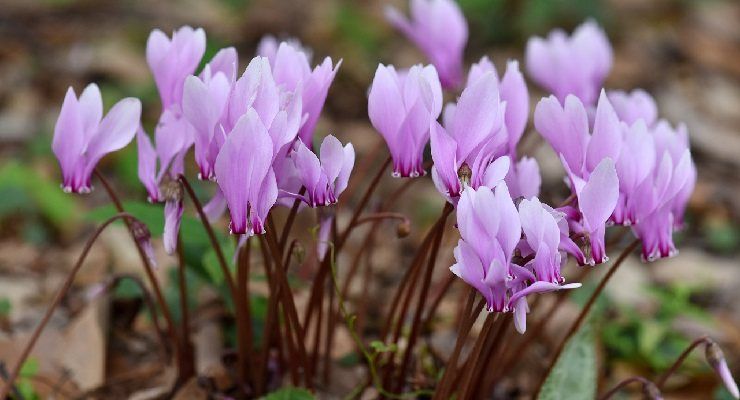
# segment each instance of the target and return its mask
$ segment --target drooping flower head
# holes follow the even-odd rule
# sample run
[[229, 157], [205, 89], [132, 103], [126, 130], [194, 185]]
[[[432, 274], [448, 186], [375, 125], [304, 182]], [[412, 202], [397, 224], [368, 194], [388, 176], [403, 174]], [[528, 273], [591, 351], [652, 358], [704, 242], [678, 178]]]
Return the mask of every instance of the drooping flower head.
[[89, 84], [78, 98], [71, 87], [67, 90], [61, 110], [55, 126], [52, 148], [62, 171], [62, 187], [65, 192], [86, 193], [91, 190], [91, 176], [95, 167], [102, 157], [126, 146], [133, 138], [140, 123], [141, 107], [140, 100], [133, 98], [125, 98], [116, 103], [104, 117], [101, 94], [97, 85]]
[[325, 102], [330, 87], [341, 64], [341, 59], [335, 66], [330, 57], [326, 57], [323, 61], [312, 70], [310, 66], [311, 54], [296, 41], [283, 41], [278, 45], [274, 37], [268, 36], [261, 40], [257, 54], [268, 58], [273, 71], [275, 81], [289, 91], [295, 91], [300, 87], [302, 97], [303, 113], [307, 116], [297, 135], [307, 147], [312, 148], [312, 140], [314, 131]]
[[265, 232], [264, 224], [267, 214], [277, 199], [278, 190], [274, 172], [271, 166], [275, 152], [274, 143], [255, 109], [251, 108], [241, 117], [228, 135], [216, 159], [215, 170], [218, 184], [227, 202], [231, 217], [230, 230], [232, 234], [260, 234]]
[[[212, 67], [210, 62], [204, 69], [200, 77], [190, 76], [185, 79], [182, 107], [184, 117], [194, 129], [195, 158], [200, 170], [199, 175], [200, 179], [214, 179], [213, 164], [223, 141], [224, 134], [221, 122], [224, 116], [231, 91], [235, 81], [235, 74], [230, 71], [221, 71]], [[225, 67], [231, 64], [235, 69], [237, 61], [235, 57], [231, 62], [220, 64]], [[223, 62], [223, 57], [212, 60]]]
[[[165, 202], [165, 223], [163, 239], [165, 249], [170, 255], [175, 252], [181, 219], [184, 209], [181, 187], [177, 176], [184, 172], [184, 158], [195, 140], [195, 129], [183, 116], [182, 107], [185, 78], [194, 73], [205, 51], [205, 34], [203, 30], [184, 26], [174, 32], [170, 40], [160, 29], [152, 31], [147, 41], [146, 58], [154, 78], [162, 104], [162, 112], [154, 132], [155, 147], [148, 136], [140, 127], [137, 135], [138, 153], [138, 177], [147, 190], [149, 200], [153, 202]], [[213, 60], [224, 58], [221, 52]]]
[[653, 170], [648, 173], [626, 200], [626, 207], [634, 216], [633, 232], [641, 239], [643, 259], [649, 261], [673, 256], [677, 253], [672, 236], [674, 230], [682, 227], [685, 209], [696, 182], [697, 173], [688, 146], [688, 137], [685, 125], [680, 125], [675, 131], [666, 121], [660, 121], [652, 131], [653, 147], [655, 162]]
[[648, 127], [653, 127], [658, 118], [658, 112], [656, 103], [652, 96], [648, 93], [641, 89], [635, 89], [628, 93], [623, 91], [616, 90], [608, 91], [608, 96], [611, 103], [620, 120], [631, 126], [641, 118]]
[[333, 135], [325, 137], [320, 147], [320, 153], [319, 158], [301, 142], [297, 142], [295, 152], [291, 155], [302, 186], [306, 188], [306, 194], [302, 196], [296, 194], [295, 196], [300, 198], [310, 207], [324, 206], [335, 204], [339, 196], [347, 186], [350, 175], [354, 165], [355, 157], [354, 149], [351, 142], [344, 146]]
[[[523, 333], [526, 328], [526, 315], [529, 310], [526, 300], [527, 294], [579, 287], [580, 284], [561, 285], [560, 269], [561, 257], [558, 251], [559, 229], [555, 220], [548, 210], [536, 199], [531, 201], [523, 200], [518, 212], [504, 182], [494, 189], [482, 186], [477, 189], [467, 188], [462, 192], [457, 208], [457, 224], [461, 237], [454, 251], [456, 263], [450, 268], [453, 273], [480, 292], [486, 300], [488, 312], [514, 312], [516, 329]], [[515, 249], [521, 241], [523, 228], [527, 247], [536, 249], [531, 259], [522, 266], [513, 262]]]
[[438, 118], [442, 107], [442, 92], [435, 67], [415, 65], [405, 74], [398, 73], [393, 66], [385, 66], [381, 64], [377, 69], [369, 92], [368, 111], [371, 123], [386, 141], [393, 160], [393, 175], [399, 177], [417, 177], [425, 174], [423, 167], [423, 151], [429, 139], [430, 124]]
[[559, 155], [568, 174], [572, 191], [576, 198], [578, 210], [565, 209], [574, 231], [584, 236], [590, 244], [590, 256], [585, 257], [588, 263], [604, 263], [607, 259], [604, 246], [605, 223], [615, 209], [619, 195], [619, 182], [614, 161], [619, 158], [622, 142], [622, 135], [620, 122], [604, 91], [602, 91], [595, 113], [593, 129], [589, 128], [589, 121], [586, 109], [581, 101], [573, 95], [567, 96], [563, 105], [553, 96], [541, 100], [536, 107], [534, 118], [536, 128]]
[[459, 7], [454, 0], [410, 0], [410, 20], [403, 16], [397, 9], [389, 6], [386, 10], [386, 18], [422, 51], [436, 68], [443, 86], [449, 89], [455, 88], [462, 83], [463, 75], [463, 55], [468, 36], [468, 26], [463, 14]]
[[[525, 129], [529, 110], [528, 90], [515, 61], [509, 61], [503, 78], [499, 80], [496, 70], [488, 58], [484, 57], [471, 67], [466, 87], [457, 102], [446, 105], [444, 113], [444, 128], [437, 123], [433, 123], [431, 135], [432, 157], [434, 161], [432, 177], [438, 190], [450, 201], [454, 203], [465, 185], [476, 188], [482, 185], [493, 187], [510, 174], [514, 180], [510, 165], [516, 156], [516, 147]], [[529, 169], [528, 174], [538, 170], [535, 165], [535, 170]]]
[[161, 98], [163, 109], [179, 106], [182, 98], [183, 84], [187, 76], [193, 74], [198, 66], [205, 51], [206, 39], [204, 31], [200, 28], [194, 29], [188, 26], [184, 26], [173, 32], [171, 39], [158, 29], [152, 31], [147, 41], [146, 58], [152, 73]]
[[586, 105], [592, 105], [597, 99], [604, 80], [612, 66], [612, 49], [604, 32], [594, 21], [587, 21], [575, 29], [571, 37], [561, 30], [551, 31], [546, 39], [535, 37], [529, 39], [526, 48], [526, 69], [534, 81], [554, 95], [562, 102], [570, 95], [576, 96]]

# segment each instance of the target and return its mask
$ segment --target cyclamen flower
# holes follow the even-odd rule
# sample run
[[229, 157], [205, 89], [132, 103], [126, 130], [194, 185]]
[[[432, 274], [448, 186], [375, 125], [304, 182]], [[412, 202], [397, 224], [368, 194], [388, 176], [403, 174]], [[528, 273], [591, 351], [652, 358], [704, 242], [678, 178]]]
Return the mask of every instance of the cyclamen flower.
[[452, 0], [410, 0], [410, 20], [406, 19], [398, 10], [392, 7], [386, 8], [386, 17], [391, 24], [400, 31], [422, 51], [436, 68], [443, 86], [449, 89], [459, 86], [462, 81], [462, 69], [464, 49], [468, 38], [468, 26], [463, 14], [458, 5]]
[[[576, 234], [582, 235], [590, 244], [584, 261], [591, 265], [599, 264], [608, 261], [605, 245], [605, 230], [607, 221], [615, 209], [619, 193], [619, 182], [613, 160], [605, 157], [595, 168], [586, 181], [572, 173], [568, 168], [567, 163], [564, 163], [571, 181], [571, 186], [575, 193], [578, 210], [576, 216], [570, 211], [569, 220], [571, 228]], [[567, 210], [570, 207], [563, 207]]]
[[665, 121], [660, 121], [652, 133], [656, 161], [655, 167], [639, 185], [627, 201], [627, 205], [634, 205], [636, 217], [633, 232], [641, 239], [643, 260], [651, 261], [661, 258], [674, 256], [677, 252], [672, 239], [673, 231], [683, 225], [683, 217], [687, 203], [696, 183], [696, 169], [689, 149], [686, 128], [681, 124], [675, 132]]
[[484, 57], [470, 68], [467, 85], [456, 104], [447, 104], [444, 113], [444, 128], [435, 122], [432, 127], [431, 143], [434, 166], [432, 170], [432, 177], [438, 190], [450, 201], [454, 203], [463, 187], [463, 183], [475, 188], [481, 185], [493, 187], [508, 174], [514, 174], [509, 167], [516, 154], [516, 147], [525, 128], [529, 110], [529, 98], [526, 85], [515, 61], [509, 61], [504, 77], [500, 82], [495, 68], [488, 58]]
[[498, 88], [501, 102], [507, 103], [504, 115], [507, 137], [507, 153], [513, 160], [516, 156], [516, 148], [523, 134], [526, 127], [529, 115], [529, 95], [527, 87], [523, 77], [520, 71], [518, 62], [510, 59], [507, 63], [505, 73], [500, 80], [495, 67], [488, 57], [483, 56], [478, 63], [472, 65], [469, 72], [466, 87], [470, 87], [481, 77], [486, 73], [491, 72], [499, 83]]
[[195, 159], [200, 169], [199, 178], [204, 179], [210, 179], [214, 178], [213, 163], [223, 141], [224, 134], [222, 126], [218, 124], [225, 110], [231, 89], [231, 85], [225, 74], [218, 72], [212, 75], [210, 68], [205, 67], [203, 80], [191, 75], [186, 80], [184, 86], [183, 115], [193, 127], [195, 132]]
[[295, 194], [290, 195], [300, 198], [310, 207], [326, 206], [336, 203], [339, 196], [347, 186], [350, 174], [354, 166], [355, 154], [353, 146], [349, 143], [343, 147], [339, 140], [330, 135], [324, 138], [320, 148], [320, 157], [318, 157], [301, 142], [297, 143], [295, 153], [291, 156], [294, 161], [302, 186], [306, 188], [306, 194], [302, 196]]
[[184, 208], [182, 198], [182, 189], [178, 181], [178, 175], [184, 172], [184, 158], [195, 139], [195, 134], [191, 125], [182, 115], [182, 103], [184, 82], [188, 75], [194, 73], [205, 51], [205, 32], [201, 29], [194, 30], [187, 25], [173, 32], [172, 40], [159, 30], [152, 31], [147, 42], [146, 57], [159, 92], [162, 104], [162, 113], [155, 129], [156, 151], [145, 131], [140, 130], [137, 137], [139, 161], [138, 172], [139, 178], [146, 188], [151, 202], [165, 202], [165, 225], [163, 239], [165, 250], [171, 255], [176, 249], [178, 232]]
[[228, 135], [215, 162], [215, 172], [219, 186], [227, 202], [231, 216], [230, 230], [232, 234], [261, 234], [265, 232], [264, 223], [268, 213], [277, 199], [278, 190], [274, 172], [271, 166], [275, 152], [274, 143], [255, 109], [251, 108], [237, 122], [232, 131]]
[[657, 106], [652, 96], [648, 93], [641, 89], [636, 89], [628, 93], [617, 90], [608, 91], [608, 97], [616, 112], [620, 120], [628, 125], [632, 125], [641, 118], [648, 127], [653, 127], [658, 118]]
[[512, 274], [511, 261], [514, 250], [521, 237], [521, 225], [517, 210], [504, 184], [497, 187], [495, 191], [485, 186], [476, 189], [468, 188], [462, 192], [457, 208], [457, 223], [461, 238], [454, 252], [456, 263], [450, 268], [453, 273], [478, 290], [486, 300], [488, 311], [509, 312], [508, 285]]
[[311, 71], [310, 64], [311, 54], [296, 42], [282, 42], [277, 46], [275, 39], [269, 36], [262, 39], [258, 48], [258, 55], [267, 57], [272, 68], [275, 81], [289, 91], [295, 91], [300, 88], [302, 98], [303, 112], [307, 116], [305, 121], [298, 132], [298, 136], [306, 146], [312, 147], [312, 139], [315, 128], [322, 110], [330, 87], [341, 64], [341, 60], [334, 66], [331, 57], [327, 57]]
[[152, 73], [161, 98], [163, 109], [178, 107], [182, 98], [183, 84], [187, 76], [193, 74], [198, 65], [205, 51], [206, 39], [204, 31], [199, 28], [195, 30], [188, 26], [184, 26], [174, 32], [171, 40], [159, 29], [152, 31], [147, 41], [146, 58]]
[[[520, 332], [525, 332], [528, 307], [525, 296], [535, 293], [577, 287], [581, 284], [561, 285], [559, 273], [560, 256], [557, 251], [557, 226], [554, 219], [546, 213], [537, 212], [538, 202], [525, 205], [524, 218], [516, 209], [505, 184], [501, 184], [493, 190], [483, 185], [477, 189], [469, 188], [462, 192], [457, 209], [457, 223], [461, 237], [454, 251], [456, 263], [450, 268], [452, 272], [480, 292], [486, 300], [488, 312], [514, 312], [516, 329]], [[520, 241], [523, 225], [527, 225], [525, 232], [533, 246], [540, 250], [531, 262], [523, 266], [512, 263], [514, 249]], [[540, 280], [539, 276], [544, 276], [547, 280]]]
[[139, 100], [134, 98], [125, 98], [116, 103], [103, 118], [102, 96], [97, 85], [89, 84], [78, 99], [72, 87], [68, 89], [55, 127], [52, 148], [62, 171], [62, 187], [65, 192], [86, 193], [91, 191], [91, 176], [95, 167], [102, 157], [126, 146], [133, 138], [140, 122], [141, 104]]
[[541, 183], [541, 177], [538, 163], [534, 158], [526, 157], [522, 157], [519, 161], [511, 166], [505, 178], [505, 181], [510, 190], [511, 196], [514, 198], [522, 197], [528, 199], [539, 196]]
[[417, 177], [425, 174], [423, 167], [423, 152], [429, 138], [430, 124], [438, 118], [442, 107], [442, 92], [435, 67], [415, 65], [404, 75], [398, 74], [393, 66], [385, 66], [381, 64], [377, 69], [369, 92], [368, 111], [372, 125], [385, 139], [393, 160], [393, 175], [397, 177]]
[[551, 31], [546, 39], [535, 37], [529, 39], [526, 48], [526, 68], [533, 80], [556, 96], [562, 103], [568, 95], [576, 95], [584, 104], [592, 105], [595, 101], [606, 77], [612, 66], [612, 48], [603, 30], [593, 21], [587, 21], [575, 29], [571, 37], [561, 30]]
[[157, 145], [155, 150], [148, 135], [140, 127], [137, 133], [138, 161], [138, 177], [147, 190], [149, 202], [165, 202], [164, 213], [165, 219], [163, 237], [163, 243], [165, 250], [168, 254], [174, 254], [177, 244], [177, 238], [184, 208], [182, 188], [178, 181], [180, 174], [184, 173], [184, 158], [192, 143], [192, 127], [182, 119], [171, 118], [171, 113], [165, 112], [160, 124], [165, 123], [157, 128], [155, 140]]

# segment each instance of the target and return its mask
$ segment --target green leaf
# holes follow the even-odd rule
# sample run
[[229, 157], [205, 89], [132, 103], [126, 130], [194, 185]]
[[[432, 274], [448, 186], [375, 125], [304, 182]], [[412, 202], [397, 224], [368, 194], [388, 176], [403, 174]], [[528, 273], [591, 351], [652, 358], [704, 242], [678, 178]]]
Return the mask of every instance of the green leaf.
[[597, 365], [594, 335], [590, 324], [587, 324], [569, 340], [551, 372], [545, 382], [538, 399], [543, 400], [553, 400], [566, 399], [570, 400], [591, 399], [595, 398], [597, 385]]
[[287, 387], [268, 394], [262, 399], [267, 400], [311, 400], [315, 398], [310, 392], [305, 389], [299, 388]]
[[39, 367], [37, 358], [28, 358], [24, 363], [21, 368], [19, 375], [23, 377], [31, 377], [37, 374]]
[[2, 297], [1, 299], [0, 297], [0, 316], [7, 317], [10, 313], [12, 309], [12, 304], [10, 300], [6, 297]]
[[374, 349], [376, 353], [395, 352], [397, 351], [397, 347], [395, 343], [387, 344], [377, 340], [374, 340], [369, 344], [372, 349]]
[[[30, 168], [14, 162], [10, 162], [0, 167], [0, 191], [6, 195], [11, 192], [17, 200], [27, 198], [33, 203], [32, 209], [38, 209], [41, 215], [59, 229], [71, 229], [76, 223], [78, 214], [74, 197], [66, 194], [60, 189], [58, 182], [51, 182], [36, 171]], [[27, 204], [20, 208], [29, 208]]]

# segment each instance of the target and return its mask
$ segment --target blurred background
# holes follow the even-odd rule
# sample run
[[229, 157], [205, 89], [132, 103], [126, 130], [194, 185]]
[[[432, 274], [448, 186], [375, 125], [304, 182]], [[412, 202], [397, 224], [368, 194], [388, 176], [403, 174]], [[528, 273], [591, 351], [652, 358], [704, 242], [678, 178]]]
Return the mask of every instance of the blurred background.
[[[28, 330], [33, 327], [96, 222], [112, 212], [102, 190], [82, 198], [63, 194], [59, 187], [59, 172], [50, 147], [53, 128], [65, 90], [71, 85], [79, 92], [89, 81], [100, 85], [106, 108], [125, 95], [142, 99], [144, 125], [150, 133], [160, 113], [159, 98], [144, 57], [146, 38], [155, 27], [168, 33], [184, 24], [205, 28], [207, 37], [206, 61], [221, 47], [236, 46], [243, 69], [264, 34], [297, 38], [314, 51], [314, 62], [326, 56], [344, 60], [329, 95], [316, 135], [332, 134], [353, 142], [361, 160], [380, 141], [367, 120], [366, 92], [378, 62], [405, 67], [424, 61], [422, 54], [383, 20], [383, 7], [389, 3], [406, 10], [404, 1], [274, 0], [145, 1], [141, 0], [0, 0], [0, 305], [0, 361], [12, 358]], [[629, 90], [640, 87], [655, 95], [661, 116], [674, 124], [683, 121], [688, 125], [699, 178], [688, 212], [688, 229], [677, 236], [678, 258], [643, 265], [635, 257], [618, 272], [594, 314], [602, 390], [633, 374], [653, 376], [668, 367], [691, 339], [707, 333], [720, 342], [736, 375], [740, 375], [740, 106], [740, 2], [733, 0], [600, 0], [460, 0], [471, 29], [466, 55], [468, 64], [487, 54], [501, 70], [507, 58], [522, 59], [526, 38], [560, 27], [569, 31], [587, 18], [595, 18], [606, 30], [614, 47], [614, 66], [606, 82], [608, 88]], [[123, 229], [108, 231], [78, 280], [79, 289], [45, 336], [21, 383], [47, 394], [51, 387], [93, 388], [147, 357], [147, 347], [137, 347], [136, 325], [146, 322], [126, 320], [139, 297], [136, 286], [121, 285], [117, 288], [112, 315], [102, 306], [85, 307], [84, 289], [104, 279], [109, 272], [139, 273], [139, 266]], [[136, 214], [144, 217], [157, 237], [162, 231], [161, 207], [144, 203], [145, 193], [137, 178], [136, 149], [133, 145], [104, 159], [101, 165]], [[192, 211], [182, 224], [193, 287], [218, 285], [223, 283]], [[679, 399], [728, 398], [698, 352], [684, 367], [666, 397]], [[544, 198], [563, 198], [562, 169], [553, 153], [533, 131], [527, 133], [519, 150], [540, 160]], [[375, 254], [375, 280], [369, 294], [380, 299], [400, 275], [395, 257], [408, 257], [414, 236], [403, 243], [381, 243], [383, 251]], [[418, 223], [417, 235], [434, 217], [443, 203], [429, 181], [417, 186], [404, 210]], [[531, 378], [526, 371], [513, 371], [504, 396], [517, 397], [516, 387]], [[448, 296], [440, 312], [454, 314], [459, 296]], [[193, 290], [193, 307], [209, 304], [202, 291]], [[341, 354], [351, 352], [351, 342], [337, 352], [338, 362], [353, 363]], [[454, 323], [442, 317], [440, 330], [451, 335]], [[530, 84], [532, 106], [543, 94], [534, 84]], [[111, 346], [122, 346], [127, 356], [111, 357]], [[575, 292], [575, 303], [586, 300], [588, 291]], [[368, 312], [367, 329], [381, 316]], [[201, 184], [197, 190], [205, 197], [213, 189]], [[40, 374], [57, 386], [38, 384]], [[454, 239], [449, 237], [446, 254], [451, 255]], [[561, 312], [572, 316], [578, 309], [574, 306]], [[160, 254], [165, 266], [175, 261]], [[388, 192], [399, 183], [388, 179]], [[176, 289], [167, 287], [174, 302]], [[167, 267], [159, 272], [167, 279]]]

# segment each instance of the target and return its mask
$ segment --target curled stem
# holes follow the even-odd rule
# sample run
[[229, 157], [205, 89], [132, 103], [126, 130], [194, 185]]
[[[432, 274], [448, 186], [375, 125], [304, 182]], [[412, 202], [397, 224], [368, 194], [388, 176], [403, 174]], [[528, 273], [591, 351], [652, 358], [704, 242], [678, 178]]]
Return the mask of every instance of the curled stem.
[[708, 336], [703, 336], [693, 341], [680, 355], [676, 360], [662, 376], [657, 380], [656, 385], [661, 390], [665, 385], [667, 381], [678, 369], [685, 361], [692, 351], [702, 344], [708, 344], [713, 342]]
[[60, 288], [57, 292], [51, 304], [39, 323], [34, 330], [30, 338], [23, 349], [19, 358], [11, 370], [5, 383], [0, 390], [0, 399], [5, 399], [13, 386], [14, 381], [18, 376], [23, 365], [28, 357], [54, 312], [71, 287], [77, 274], [83, 265], [93, 245], [105, 229], [115, 221], [121, 219], [125, 220], [129, 219], [136, 220], [133, 216], [124, 212], [115, 215], [108, 219], [100, 225], [86, 243], [77, 261]]
[[643, 391], [647, 398], [651, 400], [656, 400], [662, 398], [659, 390], [656, 384], [649, 380], [641, 376], [634, 376], [624, 380], [620, 382], [605, 394], [598, 399], [603, 400], [607, 400], [614, 396], [618, 392], [623, 388], [635, 382], [638, 382], [642, 384]]

